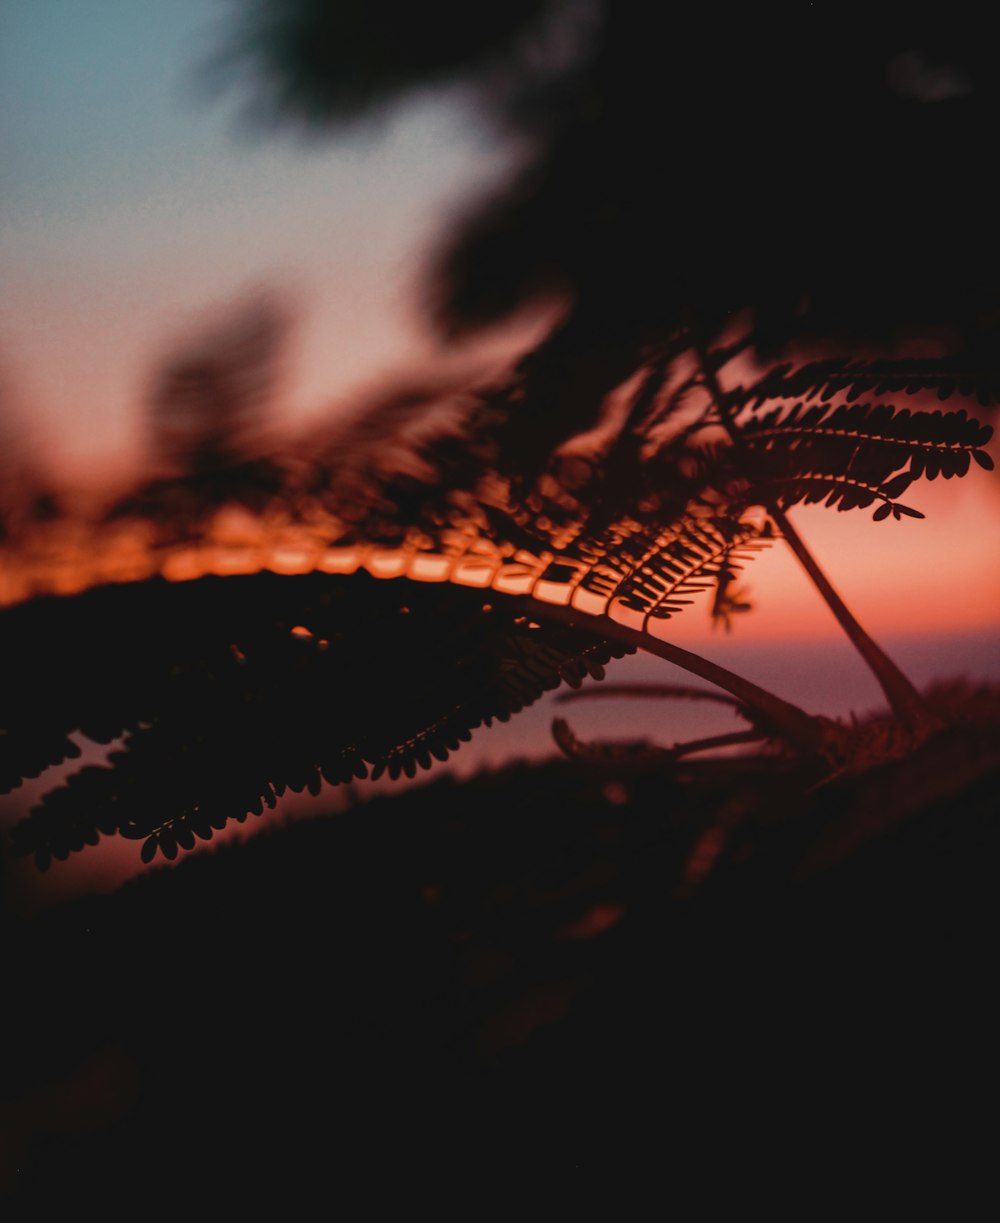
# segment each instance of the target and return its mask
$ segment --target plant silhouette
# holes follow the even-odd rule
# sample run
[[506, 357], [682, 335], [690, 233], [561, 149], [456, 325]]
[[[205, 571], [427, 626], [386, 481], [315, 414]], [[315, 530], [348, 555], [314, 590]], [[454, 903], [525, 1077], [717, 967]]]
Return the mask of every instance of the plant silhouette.
[[[805, 399], [786, 398], [782, 369], [716, 400], [699, 373], [672, 391], [659, 370], [642, 379], [625, 416], [629, 422], [601, 456], [561, 455], [524, 491], [498, 473], [488, 432], [501, 392], [468, 398], [461, 428], [425, 433], [408, 469], [375, 471], [363, 435], [399, 409], [393, 404], [347, 430], [347, 438], [310, 466], [233, 458], [150, 484], [116, 504], [88, 535], [88, 556], [100, 572], [103, 545], [113, 556], [123, 528], [145, 540], [139, 562], [174, 577], [178, 557], [217, 575], [178, 585], [156, 578], [122, 587], [100, 585], [72, 600], [40, 599], [8, 610], [3, 784], [7, 788], [80, 750], [69, 737], [75, 729], [100, 743], [126, 736], [106, 766], [88, 766], [51, 792], [16, 830], [15, 845], [43, 866], [112, 833], [140, 839], [143, 858], [174, 855], [283, 793], [388, 771], [394, 777], [446, 757], [478, 725], [509, 716], [557, 684], [602, 674], [602, 663], [638, 647], [660, 655], [731, 693], [754, 738], [811, 760], [820, 773], [868, 765], [912, 749], [941, 722], [915, 693], [925, 724], [898, 719], [901, 733], [873, 747], [848, 726], [809, 715], [741, 677], [669, 643], [667, 622], [707, 592], [713, 616], [725, 620], [741, 606], [730, 590], [739, 568], [778, 535], [773, 521], [791, 504], [820, 498], [839, 509], [874, 507], [878, 520], [915, 513], [899, 499], [915, 478], [960, 475], [985, 455], [990, 430], [963, 411], [943, 413], [817, 398], [833, 382], [854, 388], [864, 380], [934, 386], [955, 375], [951, 366], [925, 361], [917, 368], [825, 365], [807, 375]], [[221, 575], [232, 561], [234, 503], [250, 568], [321, 569], [311, 577]], [[700, 393], [703, 403], [666, 442], [645, 450], [678, 398]], [[154, 635], [123, 636], [119, 625], [163, 623]], [[57, 697], [36, 685], [40, 664], [58, 679]], [[417, 394], [403, 398], [420, 417], [437, 406]]]
[[[759, 30], [748, 59], [735, 29], [709, 42], [694, 20], [682, 56], [670, 49], [666, 94], [647, 60], [660, 19], [631, 4], [602, 13], [569, 3], [541, 18], [533, 5], [455, 31], [454, 46], [416, 41], [401, 60], [381, 24], [329, 25], [326, 6], [289, 1], [247, 10], [225, 69], [249, 61], [256, 108], [330, 127], [423, 80], [472, 74], [484, 103], [508, 130], [533, 133], [534, 158], [513, 187], [481, 205], [442, 256], [432, 290], [438, 315], [453, 332], [483, 325], [539, 292], [570, 295], [561, 322], [502, 379], [487, 386], [398, 386], [348, 424], [318, 431], [294, 452], [267, 451], [259, 437], [276, 390], [285, 318], [273, 300], [254, 300], [161, 363], [148, 400], [152, 444], [163, 472], [83, 524], [57, 515], [7, 528], [10, 604], [47, 592], [146, 579], [149, 590], [96, 590], [75, 600], [116, 680], [88, 711], [85, 696], [99, 686], [88, 659], [49, 644], [70, 639], [58, 601], [17, 622], [4, 720], [3, 781], [8, 787], [75, 751], [71, 731], [124, 740], [109, 762], [69, 777], [18, 827], [16, 843], [42, 865], [114, 832], [142, 840], [142, 856], [173, 855], [292, 788], [426, 766], [484, 721], [509, 715], [548, 689], [633, 648], [645, 648], [729, 692], [763, 750], [803, 757], [820, 776], [904, 755], [941, 730], [943, 720], [855, 620], [786, 515], [798, 503], [873, 512], [876, 522], [921, 516], [904, 499], [914, 480], [959, 477], [989, 459], [991, 428], [967, 412], [930, 406], [957, 397], [992, 410], [1000, 385], [994, 342], [996, 285], [986, 233], [937, 194], [911, 199], [892, 238], [878, 200], [848, 216], [821, 184], [835, 127], [850, 134], [856, 174], [885, 175], [920, 142], [978, 132], [997, 101], [981, 52], [961, 37], [935, 45], [956, 58], [928, 84], [906, 54], [928, 31], [892, 26], [864, 43], [809, 27], [810, 67], [772, 76], [777, 49]], [[814, 716], [669, 641], [668, 622], [703, 593], [726, 626], [750, 608], [735, 583], [742, 566], [779, 537], [791, 547], [884, 689], [896, 728], [860, 739], [854, 728]], [[153, 598], [205, 631], [175, 631], [127, 666], [103, 624], [116, 599], [146, 619]], [[788, 230], [775, 231], [771, 162], [745, 134], [774, 132], [815, 205]], [[289, 583], [288, 603], [255, 592], [250, 620], [227, 595], [262, 569], [317, 577]], [[648, 151], [666, 116], [678, 145], [670, 161], [697, 189], [662, 193]], [[377, 624], [380, 678], [371, 712], [351, 646]], [[349, 697], [325, 718], [274, 718], [278, 709], [312, 709], [330, 676], [344, 677]], [[55, 703], [32, 695], [32, 676], [43, 654], [58, 655], [65, 695]], [[974, 286], [964, 261], [950, 258], [958, 233], [983, 245]], [[712, 105], [695, 116], [680, 103], [695, 81], [712, 81]], [[922, 258], [904, 266], [900, 241], [928, 221]], [[171, 753], [192, 734], [173, 785], [152, 793]], [[181, 593], [155, 578], [225, 578]], [[362, 89], [349, 67], [361, 47], [372, 69]], [[739, 226], [725, 224], [721, 201], [737, 195]], [[833, 68], [854, 87], [831, 97]], [[861, 267], [879, 293], [858, 292]], [[384, 590], [362, 576], [398, 579]], [[740, 131], [726, 115], [740, 101]], [[576, 751], [567, 727], [556, 740]]]
[[[560, 1190], [633, 1167], [680, 1191], [699, 1155], [730, 1175], [729, 1152], [760, 1155], [767, 1173], [818, 1158], [820, 1187], [898, 1142], [907, 1168], [941, 1162], [946, 1128], [962, 1143], [991, 1137], [962, 1091], [989, 1092], [995, 1080], [993, 958], [1000, 695], [995, 686], [945, 680], [920, 693], [859, 625], [791, 520], [801, 504], [865, 514], [890, 548], [916, 483], [983, 475], [1000, 388], [1000, 271], [990, 192], [969, 188], [1000, 119], [993, 44], [964, 20], [867, 17], [864, 31], [818, 4], [778, 17], [592, 3], [252, 1], [235, 5], [230, 41], [208, 67], [212, 83], [242, 87], [251, 120], [326, 135], [429, 86], [461, 89], [520, 151], [513, 179], [447, 227], [427, 277], [427, 312], [454, 343], [542, 299], [562, 311], [546, 337], [490, 382], [423, 379], [382, 389], [354, 416], [273, 444], [289, 315], [274, 297], [249, 299], [154, 366], [146, 406], [151, 471], [102, 507], [75, 506], [18, 455], [17, 430], [0, 422], [0, 791], [41, 777], [43, 796], [11, 832], [10, 847], [43, 870], [116, 836], [134, 842], [136, 863], [176, 863], [29, 921], [4, 910], [11, 1026], [0, 1116], [0, 1190], [17, 1177], [36, 1211], [63, 1187], [130, 1192], [215, 1179], [228, 1204], [273, 1173], [282, 1193], [375, 1188], [396, 1176], [411, 1203], [419, 1177], [479, 1194], [548, 1165]], [[742, 572], [764, 548], [791, 547], [884, 690], [888, 710], [858, 722], [821, 717], [670, 640], [675, 617], [700, 607], [727, 629], [753, 613]], [[553, 758], [376, 794], [335, 816], [271, 827], [246, 844], [218, 844], [222, 830], [272, 809], [284, 794], [382, 776], [408, 779], [551, 691], [559, 705]], [[587, 741], [573, 725], [578, 703], [625, 695], [642, 701], [712, 702], [733, 723], [674, 743]], [[593, 684], [608, 663], [647, 650], [705, 683]], [[110, 748], [105, 762], [77, 767], [81, 739]], [[86, 1111], [103, 1090], [106, 1116]]]

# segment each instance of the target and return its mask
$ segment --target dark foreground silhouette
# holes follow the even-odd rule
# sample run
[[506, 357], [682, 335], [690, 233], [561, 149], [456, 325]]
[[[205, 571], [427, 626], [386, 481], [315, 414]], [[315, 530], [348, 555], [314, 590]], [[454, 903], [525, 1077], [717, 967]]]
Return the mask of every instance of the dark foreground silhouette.
[[[651, 1177], [668, 1199], [709, 1190], [696, 1167], [753, 1158], [764, 1181], [781, 1185], [790, 1166], [840, 1178], [928, 1159], [950, 1168], [957, 1149], [974, 1168], [993, 1127], [973, 1106], [996, 1093], [996, 1004], [992, 984], [997, 918], [997, 765], [942, 799], [904, 802], [892, 827], [853, 846], [829, 837], [851, 807], [885, 807], [894, 785], [887, 773], [788, 804], [785, 785], [757, 772], [681, 781], [639, 768], [611, 770], [561, 761], [530, 767], [516, 764], [461, 785], [447, 778], [333, 817], [266, 832], [244, 845], [229, 844], [136, 879], [114, 895], [80, 901], [27, 920], [7, 913], [4, 946], [5, 1071], [2, 1090], [5, 1190], [40, 1210], [59, 1199], [152, 1201], [176, 1191], [207, 1206], [275, 1187], [289, 1207], [320, 1191], [328, 1204], [361, 1187], [368, 1199], [462, 1192], [471, 1210], [541, 1174], [565, 1192], [611, 1174], [620, 1185]], [[935, 775], [956, 764], [954, 743], [944, 755], [905, 767]], [[706, 837], [706, 814], [722, 804], [730, 831]]]

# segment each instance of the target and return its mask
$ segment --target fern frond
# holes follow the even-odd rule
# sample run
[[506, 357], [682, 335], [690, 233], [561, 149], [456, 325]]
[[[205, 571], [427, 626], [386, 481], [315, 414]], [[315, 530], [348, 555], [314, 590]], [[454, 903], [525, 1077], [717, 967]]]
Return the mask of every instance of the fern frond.
[[22, 724], [6, 729], [0, 736], [0, 794], [5, 794], [21, 785], [24, 780], [38, 777], [48, 768], [79, 757], [80, 749], [61, 726], [49, 724], [39, 726]]
[[593, 557], [579, 584], [584, 590], [642, 614], [643, 618], [668, 619], [690, 604], [697, 595], [714, 588], [727, 572], [737, 569], [770, 542], [756, 523], [719, 516], [710, 520], [683, 519], [664, 530], [622, 522], [611, 537], [588, 545]]
[[877, 500], [881, 501], [872, 517], [879, 522], [891, 514], [898, 520], [903, 516], [923, 518], [924, 514], [910, 507], [894, 502], [877, 487], [842, 476], [814, 474], [781, 477], [759, 483], [755, 487], [756, 492], [775, 499], [785, 508], [798, 504], [818, 504], [822, 502], [829, 508], [836, 508], [841, 511], [869, 507]]
[[[125, 734], [104, 765], [88, 765], [54, 787], [12, 832], [15, 852], [32, 855], [42, 869], [110, 835], [142, 842], [142, 859], [168, 858], [274, 804], [287, 791], [319, 793], [323, 781], [334, 786], [371, 775], [412, 776], [458, 748], [478, 726], [507, 719], [551, 689], [603, 675], [603, 665], [631, 650], [563, 624], [536, 624], [515, 605], [485, 606], [483, 593], [405, 582], [378, 582], [361, 573], [346, 579], [321, 575], [295, 579], [259, 576], [175, 585], [157, 583], [92, 591], [73, 602], [55, 600], [41, 608], [40, 622], [49, 630], [72, 627], [89, 637], [91, 646], [73, 674], [55, 724], [75, 722], [92, 689], [118, 694], [129, 716], [129, 638], [122, 639], [114, 624], [147, 622], [158, 608], [160, 629], [148, 643], [145, 675], [150, 679], [143, 724]], [[0, 718], [0, 729], [15, 724], [17, 704], [27, 704], [48, 639], [14, 611], [7, 622], [21, 625], [22, 669], [10, 672], [16, 688], [6, 693], [11, 720]]]
[[758, 407], [767, 401], [796, 399], [828, 401], [840, 394], [851, 403], [867, 393], [878, 395], [903, 393], [911, 395], [934, 390], [942, 402], [955, 394], [967, 398], [975, 397], [983, 408], [1000, 405], [1000, 369], [987, 367], [981, 358], [972, 356], [948, 356], [944, 357], [866, 360], [835, 358], [799, 365], [788, 363], [777, 366], [749, 387], [733, 391], [730, 402], [735, 406]]
[[504, 722], [564, 682], [577, 689], [586, 676], [603, 679], [605, 664], [630, 652], [628, 648], [556, 625], [535, 623], [524, 616], [516, 616], [500, 642], [494, 665], [494, 685], [473, 688], [442, 717], [371, 760], [373, 780], [386, 773], [394, 780], [403, 775], [413, 778], [418, 770], [430, 768], [434, 759], [445, 762], [479, 726], [491, 726], [494, 721]]
[[922, 516], [908, 507], [898, 505], [897, 500], [916, 478], [956, 477], [967, 473], [972, 459], [985, 468], [992, 467], [992, 459], [983, 448], [993, 431], [961, 410], [953, 413], [915, 411], [886, 404], [853, 403], [834, 406], [800, 401], [790, 406], [782, 404], [740, 422], [741, 436], [754, 457], [753, 477], [762, 492], [778, 493], [782, 506], [824, 500], [840, 509], [863, 508], [878, 500], [903, 514]]

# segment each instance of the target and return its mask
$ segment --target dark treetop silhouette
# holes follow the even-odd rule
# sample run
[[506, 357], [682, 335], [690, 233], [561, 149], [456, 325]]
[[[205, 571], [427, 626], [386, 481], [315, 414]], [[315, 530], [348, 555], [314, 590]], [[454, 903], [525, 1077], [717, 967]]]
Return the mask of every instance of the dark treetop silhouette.
[[[71, 773], [14, 830], [14, 846], [43, 866], [114, 833], [141, 841], [141, 858], [173, 857], [283, 793], [386, 771], [397, 777], [448, 755], [480, 723], [507, 717], [564, 680], [574, 684], [631, 648], [648, 649], [725, 691], [744, 723], [739, 731], [666, 749], [581, 744], [565, 721], [554, 728], [577, 782], [604, 812], [631, 797], [644, 820], [661, 793], [676, 816], [666, 889], [672, 899], [703, 891], [713, 922], [852, 855], [892, 829], [923, 866], [947, 801], [962, 803], [964, 834], [982, 843], [997, 770], [998, 694], [953, 683], [921, 695], [857, 623], [786, 516], [800, 502], [872, 512], [879, 531], [916, 512], [905, 500], [910, 484], [990, 467], [986, 413], [1000, 396], [1000, 272], [989, 193], [968, 189], [997, 125], [997, 75], [982, 32], [961, 23], [873, 20], [862, 30], [820, 5], [769, 23], [756, 14], [703, 15], [642, 4], [403, 5], [279, 0], [237, 5], [234, 41], [212, 68], [245, 84], [254, 118], [284, 117], [320, 133], [422, 84], [464, 81], [496, 120], [530, 148], [512, 184], [470, 210], [442, 247], [429, 280], [429, 307], [444, 331], [458, 338], [544, 296], [564, 303], [559, 324], [501, 380], [484, 387], [408, 386], [293, 453], [262, 453], [252, 427], [267, 403], [283, 324], [271, 305], [260, 301], [168, 364], [150, 397], [156, 444], [173, 473], [147, 482], [88, 521], [20, 504], [4, 516], [4, 691], [0, 701], [0, 783], [10, 786], [77, 752], [69, 733], [120, 743], [106, 764]], [[669, 620], [702, 593], [723, 622], [747, 609], [735, 575], [757, 550], [781, 538], [793, 549], [883, 687], [891, 713], [859, 726], [819, 718], [669, 641]], [[688, 760], [704, 748], [749, 743], [758, 749], [731, 760]], [[775, 955], [775, 977], [807, 947], [787, 933], [788, 962]], [[496, 784], [528, 794], [533, 782], [505, 777]], [[705, 697], [675, 686], [661, 696]]]

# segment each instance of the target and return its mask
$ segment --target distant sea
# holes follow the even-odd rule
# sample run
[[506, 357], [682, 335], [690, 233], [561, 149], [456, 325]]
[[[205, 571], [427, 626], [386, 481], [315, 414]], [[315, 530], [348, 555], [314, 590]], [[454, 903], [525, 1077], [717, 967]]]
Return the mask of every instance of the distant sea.
[[[567, 718], [580, 738], [650, 739], [663, 745], [737, 728], [733, 713], [718, 704], [602, 698], [561, 703], [553, 693], [504, 725], [480, 731], [455, 759], [455, 767], [464, 773], [485, 763], [497, 764], [516, 755], [537, 756], [547, 753], [552, 742], [550, 728], [553, 716]], [[741, 641], [738, 632], [695, 643], [679, 642], [810, 712], [837, 717], [876, 712], [887, 707], [881, 690], [846, 638]], [[999, 628], [961, 632], [880, 636], [879, 644], [921, 690], [937, 680], [964, 678], [974, 683], [1000, 682], [1000, 632]], [[606, 680], [616, 683], [663, 683], [710, 687], [685, 672], [650, 655], [636, 654], [609, 664]]]

